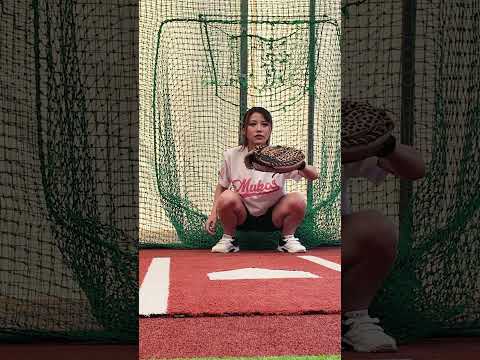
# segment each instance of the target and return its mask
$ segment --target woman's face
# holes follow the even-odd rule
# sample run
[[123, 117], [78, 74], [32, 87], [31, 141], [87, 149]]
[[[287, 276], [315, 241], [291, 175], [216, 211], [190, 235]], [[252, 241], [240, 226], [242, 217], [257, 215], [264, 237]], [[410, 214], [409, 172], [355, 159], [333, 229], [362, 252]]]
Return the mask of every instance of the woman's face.
[[271, 131], [271, 124], [265, 119], [261, 113], [253, 113], [250, 117], [246, 126], [245, 134], [247, 141], [248, 147], [252, 148], [257, 145], [266, 144], [270, 137]]

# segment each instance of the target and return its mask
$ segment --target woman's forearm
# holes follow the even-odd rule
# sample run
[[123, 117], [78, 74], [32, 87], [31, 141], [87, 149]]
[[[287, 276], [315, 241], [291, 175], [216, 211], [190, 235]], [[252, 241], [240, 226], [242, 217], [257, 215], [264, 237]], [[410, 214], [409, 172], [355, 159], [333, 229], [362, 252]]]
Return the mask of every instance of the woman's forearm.
[[314, 166], [308, 165], [307, 164], [303, 170], [300, 170], [300, 172], [303, 176], [309, 180], [315, 180], [318, 178], [318, 174], [317, 170]]
[[425, 164], [420, 153], [412, 147], [402, 144], [398, 144], [394, 151], [389, 155], [384, 158], [379, 158], [378, 162], [379, 166], [402, 178], [405, 178], [411, 180], [416, 180], [425, 176]]

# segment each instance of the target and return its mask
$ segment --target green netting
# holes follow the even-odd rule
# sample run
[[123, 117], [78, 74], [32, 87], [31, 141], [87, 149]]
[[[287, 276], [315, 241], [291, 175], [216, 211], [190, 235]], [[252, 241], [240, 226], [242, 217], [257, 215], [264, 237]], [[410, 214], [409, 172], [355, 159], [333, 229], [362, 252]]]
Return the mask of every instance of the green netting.
[[[366, 100], [375, 105], [389, 109], [396, 113], [397, 136], [407, 143], [411, 138], [414, 144], [423, 154], [427, 163], [427, 177], [415, 183], [411, 189], [392, 178], [376, 188], [361, 179], [351, 183], [353, 209], [377, 208], [387, 215], [400, 226], [400, 244], [398, 260], [372, 310], [381, 317], [390, 332], [401, 339], [444, 334], [478, 333], [480, 326], [480, 245], [478, 235], [479, 209], [480, 205], [478, 160], [479, 156], [480, 88], [480, 4], [476, 1], [371, 1], [346, 2], [343, 7], [342, 56], [342, 97]], [[402, 44], [402, 39], [408, 38], [409, 34], [415, 34], [410, 41]], [[410, 4], [411, 8], [402, 15], [402, 7]], [[406, 66], [413, 55], [414, 61], [413, 67]]]
[[[307, 247], [338, 243], [340, 221], [339, 210], [340, 188], [339, 144], [340, 128], [340, 5], [338, 1], [194, 1], [141, 1], [140, 6], [140, 241], [142, 246], [201, 248], [211, 247], [221, 237], [221, 227], [213, 238], [202, 229], [211, 209], [218, 173], [225, 149], [238, 146], [240, 119], [246, 109], [255, 106], [263, 106], [271, 112], [273, 117], [272, 143], [296, 147], [308, 154], [310, 162], [320, 170], [321, 178], [310, 185], [305, 182], [288, 184], [290, 191], [296, 190], [309, 194], [308, 212], [298, 234]], [[278, 240], [279, 234], [238, 233], [238, 237], [245, 247], [271, 247]]]
[[60, 337], [81, 340], [137, 341], [137, 306], [138, 302], [137, 265], [138, 210], [136, 150], [138, 133], [136, 73], [137, 54], [135, 4], [112, 2], [97, 4], [86, 1], [63, 1], [2, 2], [0, 13], [1, 123], [0, 164], [2, 168], [0, 187], [0, 232], [2, 240], [0, 247], [0, 338], [27, 339], [32, 336]]

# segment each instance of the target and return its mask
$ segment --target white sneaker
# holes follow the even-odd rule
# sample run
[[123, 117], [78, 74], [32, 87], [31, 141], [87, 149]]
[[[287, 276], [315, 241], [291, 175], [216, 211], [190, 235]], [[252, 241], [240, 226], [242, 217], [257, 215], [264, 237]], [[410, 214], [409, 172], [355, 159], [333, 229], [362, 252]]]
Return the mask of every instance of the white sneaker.
[[235, 239], [222, 236], [222, 238], [218, 241], [216, 245], [212, 247], [211, 252], [218, 252], [222, 253], [237, 252], [239, 251], [239, 247], [237, 242]]
[[397, 351], [397, 345], [395, 339], [385, 333], [382, 327], [378, 325], [380, 319], [371, 317], [367, 315], [365, 316], [355, 317], [342, 321], [342, 323], [348, 330], [342, 335], [342, 343], [357, 352], [393, 352]]
[[293, 253], [302, 252], [306, 252], [306, 248], [301, 244], [297, 238], [293, 237], [288, 237], [290, 238], [280, 240], [279, 246], [277, 248], [278, 251], [285, 252]]

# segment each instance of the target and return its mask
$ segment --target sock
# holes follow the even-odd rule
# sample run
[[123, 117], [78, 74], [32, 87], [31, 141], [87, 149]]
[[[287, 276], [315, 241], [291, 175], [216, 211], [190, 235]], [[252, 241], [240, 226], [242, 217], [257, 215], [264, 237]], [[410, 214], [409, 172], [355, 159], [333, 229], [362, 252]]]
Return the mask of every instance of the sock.
[[345, 317], [343, 318], [356, 318], [366, 316], [368, 316], [368, 309], [363, 309], [365, 310], [360, 310], [345, 312], [343, 316]]
[[233, 237], [232, 236], [227, 234], [223, 234], [223, 236], [222, 236], [224, 239], [233, 240]]
[[284, 235], [284, 238], [282, 238], [286, 241], [288, 241], [290, 238], [294, 238], [294, 235], [292, 234], [288, 235]]

